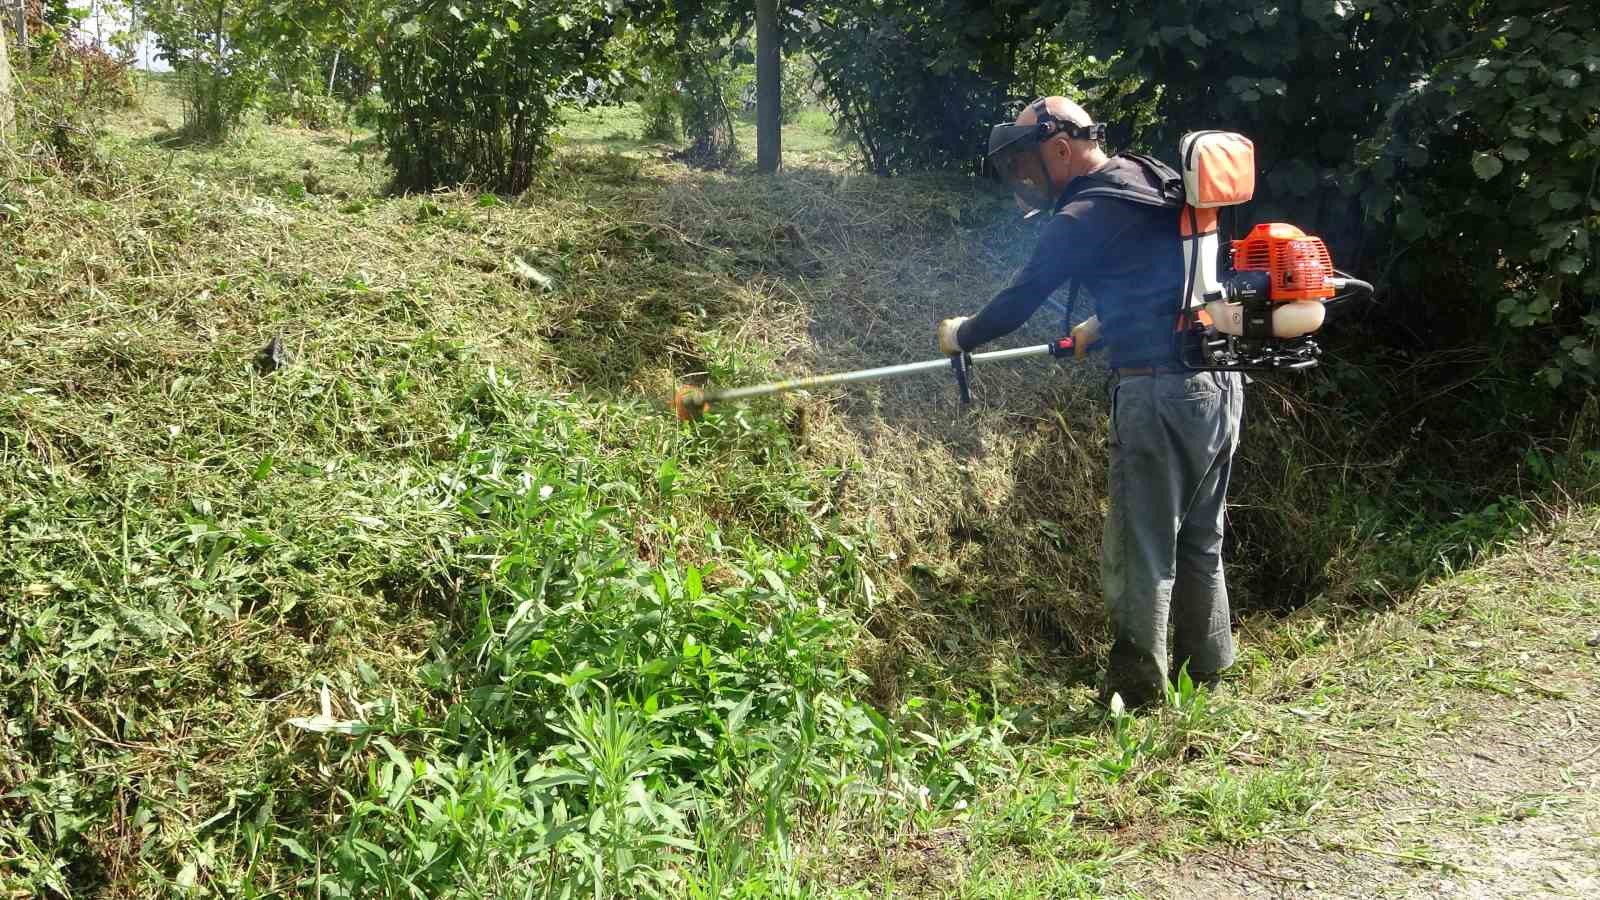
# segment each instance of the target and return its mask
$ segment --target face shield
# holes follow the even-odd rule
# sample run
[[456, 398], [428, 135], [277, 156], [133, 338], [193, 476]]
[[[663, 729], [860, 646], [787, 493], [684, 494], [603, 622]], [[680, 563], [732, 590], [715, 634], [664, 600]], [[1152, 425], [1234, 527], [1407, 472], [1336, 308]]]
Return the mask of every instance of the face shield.
[[1013, 194], [1028, 217], [1050, 209], [1065, 185], [1056, 185], [1051, 178], [1041, 149], [1053, 139], [1067, 137], [1083, 140], [1103, 140], [1104, 128], [1100, 125], [1082, 126], [1056, 119], [1040, 108], [1038, 121], [1030, 125], [999, 124], [992, 127], [986, 159]]

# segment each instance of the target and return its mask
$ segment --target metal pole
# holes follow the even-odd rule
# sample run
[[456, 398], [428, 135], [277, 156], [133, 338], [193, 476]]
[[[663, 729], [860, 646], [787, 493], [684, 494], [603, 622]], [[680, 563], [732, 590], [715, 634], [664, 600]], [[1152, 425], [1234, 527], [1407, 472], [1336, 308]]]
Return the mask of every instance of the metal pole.
[[[703, 400], [707, 403], [749, 398], [828, 385], [870, 381], [950, 368], [950, 358], [941, 358], [932, 360], [807, 377], [744, 387], [705, 392]], [[971, 358], [973, 363], [1006, 361], [1052, 353], [1053, 344], [1040, 345], [974, 354]]]

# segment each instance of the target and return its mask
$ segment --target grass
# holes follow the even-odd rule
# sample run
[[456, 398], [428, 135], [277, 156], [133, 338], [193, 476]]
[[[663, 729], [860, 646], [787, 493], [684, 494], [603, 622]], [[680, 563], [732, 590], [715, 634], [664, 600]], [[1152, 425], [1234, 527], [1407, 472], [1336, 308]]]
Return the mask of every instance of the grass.
[[[575, 117], [552, 171], [526, 196], [386, 196], [380, 153], [366, 134], [254, 126], [218, 148], [166, 142], [176, 109], [158, 92], [114, 120], [97, 153], [68, 172], [43, 159], [5, 159], [0, 383], [0, 697], [0, 895], [148, 896], [196, 892], [251, 896], [1090, 896], [1122, 888], [1127, 866], [1294, 833], [1384, 781], [1350, 769], [1340, 748], [1413, 754], [1431, 730], [1468, 726], [1474, 697], [1528, 698], [1530, 675], [1515, 656], [1517, 637], [1560, 612], [1587, 623], [1592, 560], [1554, 565], [1542, 602], [1497, 600], [1513, 570], [1472, 569], [1413, 599], [1409, 587], [1537, 519], [1531, 491], [1441, 525], [1419, 499], [1439, 485], [1406, 478], [1387, 423], [1332, 441], [1352, 421], [1325, 392], [1424, 378], [1420, 363], [1364, 375], [1332, 367], [1304, 390], [1264, 383], [1253, 400], [1234, 550], [1245, 658], [1218, 695], [1185, 685], [1153, 716], [1104, 715], [1087, 704], [1102, 628], [1096, 591], [1104, 408], [1096, 375], [1080, 368], [981, 371], [979, 409], [961, 414], [939, 379], [732, 407], [682, 427], [665, 410], [673, 385], [925, 358], [936, 318], [972, 307], [1026, 252], [1029, 236], [995, 194], [957, 178], [882, 180], [860, 176], [814, 114], [788, 127], [789, 172], [772, 180], [691, 171], [658, 158], [627, 108]], [[1383, 593], [1360, 579], [1385, 579], [1397, 611], [1376, 614], [1349, 602]], [[1316, 476], [1342, 451], [1337, 490]], [[1273, 595], [1323, 585], [1320, 600]], [[288, 363], [262, 359], [276, 337]]]
[[[638, 104], [630, 102], [614, 106], [600, 107], [569, 113], [561, 129], [563, 146], [575, 149], [647, 155], [653, 151], [671, 150], [671, 144], [644, 140], [645, 120]], [[782, 144], [786, 166], [835, 165], [851, 162], [856, 149], [848, 140], [836, 134], [832, 120], [825, 110], [808, 106], [782, 128]], [[754, 115], [734, 114], [734, 136], [746, 166], [753, 162], [756, 140]]]

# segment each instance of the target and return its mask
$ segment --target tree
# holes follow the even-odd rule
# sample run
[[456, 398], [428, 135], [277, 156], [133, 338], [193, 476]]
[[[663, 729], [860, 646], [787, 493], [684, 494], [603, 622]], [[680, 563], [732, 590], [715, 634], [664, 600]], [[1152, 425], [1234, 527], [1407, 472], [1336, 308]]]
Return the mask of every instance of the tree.
[[179, 78], [184, 105], [185, 130], [199, 138], [214, 140], [225, 136], [241, 122], [244, 114], [255, 101], [266, 76], [260, 60], [258, 26], [265, 21], [264, 10], [250, 6], [251, 0], [147, 0], [145, 7], [146, 23], [155, 36], [163, 59], [167, 60]]
[[757, 169], [765, 173], [775, 172], [781, 164], [781, 121], [782, 89], [780, 59], [780, 42], [777, 0], [757, 0]]
[[443, 185], [471, 184], [513, 194], [527, 188], [551, 150], [550, 137], [562, 105], [589, 106], [612, 98], [626, 79], [607, 52], [608, 43], [622, 26], [621, 5], [613, 0], [460, 0], [428, 3], [407, 11], [391, 11], [387, 35], [379, 43], [378, 58], [386, 107], [379, 125], [399, 190], [426, 190]]
[[8, 58], [8, 24], [0, 20], [0, 149], [4, 149], [8, 146], [14, 130], [15, 112], [11, 81], [12, 75]]
[[869, 169], [883, 175], [928, 169], [980, 170], [988, 124], [1016, 113], [1019, 57], [1024, 47], [1044, 34], [1033, 4], [1014, 0], [924, 0], [891, 4], [870, 0], [820, 0], [808, 9], [814, 29], [807, 28], [803, 39], [814, 55], [823, 91], [835, 115], [856, 140]]
[[28, 59], [28, 20], [27, 5], [25, 0], [16, 0], [13, 10], [13, 18], [19, 59], [22, 65], [26, 66]]

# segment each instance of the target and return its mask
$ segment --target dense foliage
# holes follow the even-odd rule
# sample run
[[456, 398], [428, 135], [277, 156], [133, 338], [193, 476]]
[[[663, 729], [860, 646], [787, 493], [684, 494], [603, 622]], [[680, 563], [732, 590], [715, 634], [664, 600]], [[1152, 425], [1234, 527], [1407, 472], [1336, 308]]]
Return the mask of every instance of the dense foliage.
[[590, 105], [610, 98], [622, 79], [606, 54], [607, 44], [620, 23], [612, 0], [557, 2], [553, 0], [461, 0], [457, 2], [431, 2], [409, 9], [390, 9], [387, 33], [379, 45], [378, 60], [386, 107], [380, 118], [384, 143], [399, 189], [425, 190], [442, 185], [469, 183], [493, 190], [517, 192], [526, 188], [551, 150], [550, 137], [560, 105]]
[[887, 5], [867, 0], [842, 0], [817, 5], [815, 33], [805, 38], [817, 61], [817, 74], [835, 115], [857, 141], [867, 167], [880, 175], [941, 168], [975, 168], [981, 157], [988, 125], [1008, 114], [1018, 45], [1035, 30], [1022, 3], [983, 4], [952, 0]]
[[[224, 148], [155, 149], [152, 110], [111, 142], [91, 123], [132, 90], [124, 65], [71, 39], [66, 23], [33, 41], [18, 177], [0, 179], [1, 286], [13, 335], [0, 383], [0, 884], [14, 892], [375, 896], [794, 896], [812, 891], [794, 867], [792, 835], [874, 830], [895, 840], [956, 826], [1006, 850], [1052, 821], [1064, 833], [1172, 814], [1182, 780], [1150, 763], [1214, 751], [1224, 778], [1239, 748], [1189, 686], [1153, 725], [1066, 715], [1089, 691], [1051, 666], [1093, 656], [1095, 634], [1070, 624], [1098, 583], [1066, 564], [1092, 558], [1102, 407], [1085, 394], [1012, 391], [999, 427], [956, 426], [1015, 452], [967, 455], [942, 472], [896, 444], [956, 448], [965, 437], [930, 429], [927, 398], [894, 404], [916, 427], [879, 417], [879, 445], [826, 442], [859, 424], [848, 404], [804, 400], [789, 409], [837, 417], [819, 426], [742, 406], [684, 427], [636, 398], [687, 368], [724, 383], [767, 376], [774, 357], [830, 348], [826, 317], [846, 318], [870, 355], [906, 354], [905, 323], [932, 305], [971, 302], [1026, 243], [1008, 208], [964, 179], [857, 179], [814, 170], [750, 182], [612, 154], [573, 154], [521, 203], [484, 195], [382, 196], [379, 169], [341, 142], [284, 130]], [[1253, 217], [1286, 217], [1320, 232], [1397, 297], [1368, 357], [1253, 390], [1229, 574], [1256, 605], [1388, 596], [1534, 520], [1533, 503], [1599, 466], [1600, 400], [1565, 421], [1558, 412], [1599, 374], [1600, 34], [1593, 9], [1534, 4], [1349, 0], [1260, 8], [1234, 0], [828, 2], [788, 5], [787, 47], [814, 55], [822, 92], [873, 172], [974, 168], [987, 124], [1038, 93], [1072, 93], [1114, 125], [1113, 143], [1170, 153], [1178, 132], [1218, 124], [1255, 136], [1266, 175]], [[679, 115], [704, 160], [728, 161], [742, 80], [745, 4], [517, 0], [160, 0], [148, 7], [197, 135], [224, 136], [250, 109], [312, 125], [334, 120], [340, 95], [377, 121], [401, 190], [464, 184], [521, 192], [552, 153], [559, 111], [609, 101], [650, 67], [656, 121]], [[1013, 805], [980, 810], [986, 787], [1030, 779], [1034, 768], [1067, 773]], [[1250, 814], [1286, 829], [1321, 806], [1294, 794]], [[860, 495], [905, 517], [888, 537], [848, 504]], [[1316, 610], [1286, 628], [1297, 644], [1331, 640]], [[263, 368], [260, 343], [299, 327], [294, 353]], [[1070, 647], [1018, 654], [1019, 634]], [[1038, 422], [1027, 402], [1079, 412]]]
[[184, 125], [194, 137], [210, 140], [223, 137], [238, 126], [259, 95], [267, 75], [254, 32], [259, 12], [245, 0], [159, 0], [148, 5], [144, 12], [146, 25], [155, 35], [162, 55], [179, 77], [184, 101]]
[[1540, 375], [1553, 387], [1568, 382], [1593, 385], [1600, 371], [1600, 271], [1594, 256], [1600, 237], [1600, 17], [1592, 7], [1550, 7], [1522, 0], [1505, 0], [1480, 10], [1471, 27], [1471, 37], [1391, 106], [1379, 139], [1367, 196], [1369, 213], [1394, 224], [1390, 266], [1396, 287], [1438, 305], [1460, 304], [1476, 319], [1509, 325], [1518, 336], [1532, 339]]

